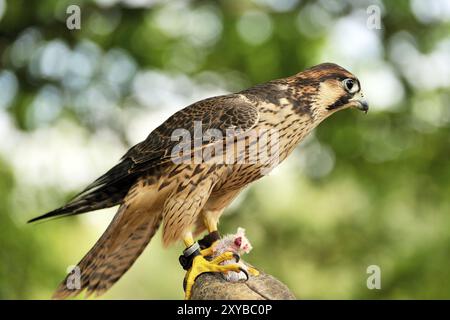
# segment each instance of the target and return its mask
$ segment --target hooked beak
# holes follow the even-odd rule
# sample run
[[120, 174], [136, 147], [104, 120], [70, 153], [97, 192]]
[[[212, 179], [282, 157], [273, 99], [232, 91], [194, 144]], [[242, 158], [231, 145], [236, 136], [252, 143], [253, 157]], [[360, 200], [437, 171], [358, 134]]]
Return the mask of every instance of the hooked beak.
[[356, 108], [366, 113], [368, 112], [369, 106], [367, 100], [365, 99], [363, 94], [362, 91], [360, 91], [351, 99], [349, 100], [355, 108]]

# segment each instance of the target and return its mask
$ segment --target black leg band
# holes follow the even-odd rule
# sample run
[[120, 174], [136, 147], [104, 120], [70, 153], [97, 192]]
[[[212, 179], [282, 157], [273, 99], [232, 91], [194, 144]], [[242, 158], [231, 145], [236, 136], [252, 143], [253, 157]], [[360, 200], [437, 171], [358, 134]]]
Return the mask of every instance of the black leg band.
[[195, 242], [194, 244], [184, 250], [182, 255], [179, 256], [179, 261], [184, 270], [189, 270], [192, 266], [193, 260], [196, 256], [200, 255], [200, 246], [198, 242]]
[[217, 231], [213, 231], [205, 236], [205, 237], [198, 241], [199, 244], [201, 249], [209, 248], [213, 243], [221, 238], [220, 233]]

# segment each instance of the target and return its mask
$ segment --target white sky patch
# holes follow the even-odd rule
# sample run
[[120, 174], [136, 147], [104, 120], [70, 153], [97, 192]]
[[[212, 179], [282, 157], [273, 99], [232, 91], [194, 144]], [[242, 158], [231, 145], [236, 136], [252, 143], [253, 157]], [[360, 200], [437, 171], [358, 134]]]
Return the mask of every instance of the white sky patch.
[[173, 76], [173, 77], [163, 72], [152, 70], [146, 70], [138, 73], [134, 79], [132, 85], [133, 93], [139, 103], [146, 107], [153, 108], [163, 109], [181, 105], [185, 102], [187, 96], [191, 95], [193, 90], [191, 81], [185, 75]]
[[106, 131], [100, 132], [91, 136], [83, 129], [67, 121], [61, 121], [53, 128], [44, 128], [24, 134], [16, 129], [8, 131], [8, 137], [16, 143], [8, 146], [1, 145], [0, 150], [7, 153], [19, 184], [32, 185], [39, 189], [50, 187], [57, 187], [64, 191], [71, 191], [83, 188], [117, 162], [125, 150], [113, 133]]
[[381, 58], [383, 51], [383, 47], [381, 41], [377, 32], [373, 30], [369, 30], [366, 26], [366, 21], [367, 17], [364, 11], [358, 12], [337, 21], [334, 27], [330, 29], [326, 45], [322, 52], [321, 61], [334, 61], [350, 68], [362, 62], [377, 60]]
[[15, 128], [13, 120], [10, 114], [4, 110], [0, 108], [0, 137], [4, 137], [0, 141], [0, 155], [1, 153], [6, 160], [9, 154], [13, 151], [13, 147], [18, 144], [17, 143], [22, 134]]
[[335, 164], [335, 157], [334, 152], [331, 148], [316, 141], [306, 146], [300, 154], [299, 159], [299, 163], [304, 169], [304, 174], [312, 178], [320, 178], [324, 177], [330, 173], [333, 169]]
[[134, 75], [137, 69], [136, 63], [132, 57], [125, 51], [121, 49], [114, 48], [107, 52], [101, 62], [101, 72], [103, 77], [106, 82], [115, 84], [122, 85], [128, 82]]
[[182, 37], [186, 39], [195, 46], [208, 46], [214, 44], [220, 37], [222, 30], [222, 22], [219, 13], [211, 6], [203, 6], [195, 8], [189, 8], [188, 3], [178, 2], [173, 2], [163, 7], [157, 11], [154, 19], [148, 21], [155, 24], [160, 30], [168, 36], [173, 37]]
[[369, 103], [370, 107], [370, 111], [382, 111], [393, 108], [393, 107], [401, 102], [404, 97], [405, 92], [402, 84], [391, 67], [386, 64], [376, 64], [371, 67], [365, 68], [358, 72], [358, 77], [361, 83], [363, 92]]
[[273, 29], [272, 21], [269, 15], [263, 12], [254, 10], [256, 11], [248, 11], [243, 14], [237, 23], [237, 29], [239, 34], [243, 40], [252, 45], [258, 45], [263, 43], [267, 41], [270, 37], [272, 33]]
[[8, 70], [0, 70], [0, 109], [4, 109], [8, 107], [15, 97], [17, 93], [18, 87], [18, 83], [17, 78], [14, 73]]
[[440, 88], [446, 88], [450, 87], [450, 37], [445, 38], [437, 43], [432, 51], [428, 53], [423, 53], [418, 50], [414, 41], [410, 34], [402, 32], [393, 36], [390, 42], [391, 43], [389, 53], [392, 60], [399, 68], [410, 84], [420, 91], [423, 90], [432, 90]]
[[46, 78], [57, 79], [62, 78], [66, 70], [67, 64], [69, 63], [69, 59], [70, 50], [68, 46], [63, 41], [59, 40], [53, 40], [48, 42], [41, 52], [40, 59], [39, 70], [41, 75]]
[[321, 36], [325, 32], [329, 30], [334, 23], [332, 15], [327, 11], [323, 7], [316, 3], [312, 3], [307, 5], [300, 11], [296, 20], [297, 29], [304, 35], [308, 37], [314, 37]]
[[411, 9], [416, 18], [421, 22], [424, 23], [446, 22], [450, 21], [450, 1], [446, 0], [410, 0]]
[[[77, 90], [88, 86], [95, 73], [97, 70], [99, 61], [105, 61], [102, 56], [102, 51], [98, 45], [90, 41], [84, 40], [73, 49], [68, 56], [64, 77], [62, 80], [64, 86], [74, 90]], [[118, 60], [119, 65], [122, 60]]]
[[39, 91], [36, 95], [31, 105], [27, 110], [27, 121], [31, 127], [34, 124], [44, 125], [56, 119], [61, 111], [62, 105], [62, 99], [63, 99], [61, 91], [58, 87], [51, 85], [44, 85]]
[[39, 45], [42, 40], [42, 35], [38, 29], [34, 28], [26, 28], [18, 37], [10, 48], [11, 52], [9, 58], [14, 66], [18, 67], [22, 67], [30, 60], [32, 56], [36, 51]]
[[120, 122], [122, 110], [118, 107], [119, 90], [112, 87], [113, 83], [107, 84], [104, 82], [96, 82], [85, 89], [77, 93], [70, 93], [67, 98], [67, 106], [75, 111], [82, 121], [87, 124], [90, 124], [98, 128], [105, 127], [114, 127]]

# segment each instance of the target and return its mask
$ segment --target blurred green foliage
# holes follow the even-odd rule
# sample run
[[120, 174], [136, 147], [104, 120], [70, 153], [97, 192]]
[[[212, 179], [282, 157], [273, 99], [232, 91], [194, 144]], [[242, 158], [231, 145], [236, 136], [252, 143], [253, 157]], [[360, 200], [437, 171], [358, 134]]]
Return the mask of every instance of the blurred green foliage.
[[[0, 299], [48, 299], [70, 265], [78, 261], [105, 229], [115, 210], [27, 226], [26, 220], [60, 205], [115, 162], [124, 151], [177, 109], [209, 95], [240, 90], [257, 83], [294, 74], [309, 66], [328, 60], [342, 65], [358, 75], [372, 108], [367, 117], [352, 111], [341, 112], [324, 122], [278, 170], [249, 188], [231, 207], [221, 221], [222, 233], [234, 232], [238, 226], [245, 227], [254, 247], [247, 260], [286, 283], [299, 298], [450, 298], [450, 165], [449, 160], [450, 126], [450, 8], [444, 1], [301, 1], [297, 0], [149, 1], [116, 0], [76, 1], [44, 0], [40, 1], [0, 0], [0, 267]], [[182, 272], [177, 260], [182, 245], [165, 250], [161, 247], [159, 232], [137, 263], [105, 297], [110, 298], [182, 298]], [[71, 4], [79, 4], [82, 13], [80, 30], [67, 30], [65, 9]], [[366, 286], [368, 265], [379, 265], [382, 273], [382, 290], [369, 290]], [[366, 24], [371, 4], [382, 10], [381, 29], [369, 29]]]

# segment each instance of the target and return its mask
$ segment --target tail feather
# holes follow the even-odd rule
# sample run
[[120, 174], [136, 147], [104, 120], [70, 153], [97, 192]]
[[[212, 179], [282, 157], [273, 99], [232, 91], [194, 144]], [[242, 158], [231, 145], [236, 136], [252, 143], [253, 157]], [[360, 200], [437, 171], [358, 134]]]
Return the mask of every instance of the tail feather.
[[[68, 275], [58, 288], [53, 297], [56, 299], [62, 299], [76, 296], [86, 289], [86, 296], [93, 294], [101, 295], [120, 279], [123, 275], [133, 264], [140, 255], [156, 232], [160, 225], [162, 218], [162, 214], [159, 208], [150, 198], [156, 194], [154, 188], [135, 192], [133, 197], [125, 199], [124, 203], [120, 206], [116, 215], [105, 232], [100, 238], [94, 246], [78, 264], [75, 272]], [[73, 275], [80, 274], [79, 282], [80, 286], [76, 287], [68, 284], [73, 284]]]
[[132, 176], [129, 172], [132, 166], [133, 162], [129, 159], [124, 159], [119, 163], [117, 164], [100, 177], [90, 184], [80, 193], [75, 197], [77, 198], [82, 196], [83, 194], [92, 192], [98, 189], [107, 185], [112, 185], [125, 179], [130, 180], [128, 179]]
[[80, 214], [100, 209], [112, 207], [120, 204], [126, 195], [129, 189], [129, 186], [125, 186], [125, 188], [121, 190], [118, 188], [107, 186], [87, 194], [80, 198], [76, 198], [65, 205], [59, 208], [32, 219], [27, 222], [29, 223], [50, 218], [68, 216]]
[[95, 181], [65, 205], [38, 217], [32, 219], [27, 222], [30, 223], [41, 220], [61, 216], [67, 216], [81, 214], [87, 212], [110, 207], [115, 206], [122, 203], [129, 190], [136, 180], [135, 176], [131, 175], [120, 177], [120, 172], [126, 171], [128, 164], [120, 163]]

